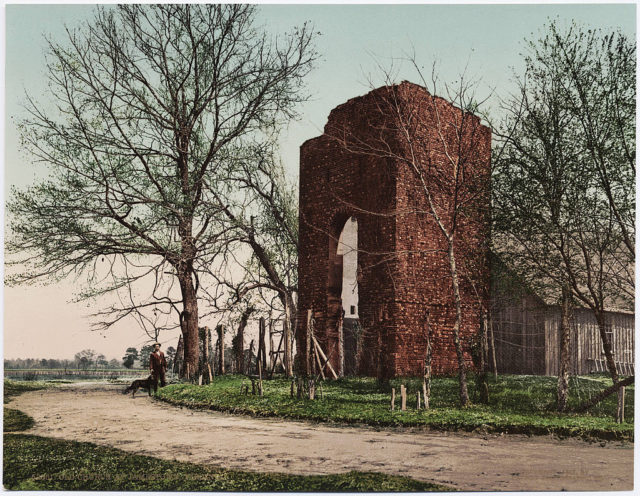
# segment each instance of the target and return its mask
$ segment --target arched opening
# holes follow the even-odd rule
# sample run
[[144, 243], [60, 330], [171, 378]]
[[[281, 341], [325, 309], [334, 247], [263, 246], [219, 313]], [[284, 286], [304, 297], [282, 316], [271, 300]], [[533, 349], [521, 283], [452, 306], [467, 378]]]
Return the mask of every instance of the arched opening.
[[329, 266], [328, 303], [328, 313], [330, 317], [330, 329], [334, 329], [335, 342], [338, 353], [338, 368], [342, 375], [352, 375], [356, 373], [357, 366], [358, 336], [359, 300], [357, 275], [358, 259], [358, 223], [356, 217], [350, 217], [344, 223], [337, 239], [333, 241], [331, 248], [332, 255]]
[[342, 264], [343, 268], [342, 272], [341, 297], [343, 310], [345, 319], [358, 319], [358, 296], [357, 273], [357, 262], [358, 258], [357, 248], [358, 226], [356, 217], [350, 217], [345, 224], [339, 237], [337, 249], [337, 254], [342, 256]]

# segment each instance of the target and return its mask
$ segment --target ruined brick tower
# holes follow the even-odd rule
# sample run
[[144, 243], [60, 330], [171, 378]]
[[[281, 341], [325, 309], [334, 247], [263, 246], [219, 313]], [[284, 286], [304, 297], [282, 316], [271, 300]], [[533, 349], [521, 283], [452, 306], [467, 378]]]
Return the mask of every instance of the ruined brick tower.
[[[315, 335], [337, 372], [346, 362], [355, 363], [351, 373], [382, 377], [419, 375], [423, 372], [427, 332], [430, 328], [433, 373], [451, 373], [458, 370], [452, 330], [456, 318], [447, 240], [438, 224], [453, 232], [462, 311], [461, 337], [466, 360], [471, 366], [471, 340], [480, 330], [482, 307], [487, 302], [489, 213], [490, 130], [480, 124], [479, 118], [429, 94], [423, 87], [405, 81], [400, 85], [383, 87], [338, 106], [331, 112], [323, 134], [301, 145], [300, 174], [299, 292], [297, 340], [297, 367], [305, 369], [307, 311], [311, 309], [315, 320]], [[357, 259], [352, 280], [357, 281], [357, 322], [347, 319], [355, 306], [345, 309], [345, 324], [339, 333], [343, 279], [343, 256], [338, 244], [348, 219], [357, 220]]]

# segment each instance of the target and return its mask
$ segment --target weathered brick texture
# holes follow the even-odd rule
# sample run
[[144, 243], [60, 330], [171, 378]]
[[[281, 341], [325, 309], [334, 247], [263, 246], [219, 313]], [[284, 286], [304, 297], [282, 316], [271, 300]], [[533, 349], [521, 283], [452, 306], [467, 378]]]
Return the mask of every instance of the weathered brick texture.
[[297, 338], [299, 366], [304, 360], [306, 345], [306, 318], [308, 309], [313, 309], [316, 336], [337, 370], [339, 357], [337, 325], [340, 308], [341, 256], [336, 255], [338, 237], [347, 219], [354, 215], [358, 221], [358, 281], [360, 321], [364, 329], [359, 374], [383, 377], [422, 374], [428, 321], [430, 325], [433, 354], [432, 366], [435, 373], [451, 373], [457, 370], [453, 333], [455, 310], [446, 240], [432, 212], [436, 212], [446, 231], [455, 233], [454, 245], [462, 302], [461, 334], [466, 361], [471, 364], [469, 351], [471, 338], [480, 330], [481, 303], [486, 303], [488, 284], [487, 254], [490, 153], [490, 131], [473, 115], [464, 113], [441, 98], [433, 97], [422, 87], [406, 82], [399, 85], [380, 88], [337, 107], [331, 113], [322, 135], [301, 145], [300, 191], [299, 312]]

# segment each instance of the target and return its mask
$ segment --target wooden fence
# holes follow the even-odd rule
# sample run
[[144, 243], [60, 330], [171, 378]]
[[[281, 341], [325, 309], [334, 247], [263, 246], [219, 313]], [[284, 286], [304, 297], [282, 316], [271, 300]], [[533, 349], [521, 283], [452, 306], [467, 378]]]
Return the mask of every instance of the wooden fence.
[[41, 378], [56, 378], [60, 379], [69, 378], [75, 379], [82, 378], [113, 378], [117, 377], [122, 378], [145, 377], [149, 375], [148, 369], [133, 369], [119, 370], [107, 369], [91, 370], [69, 369], [8, 369], [4, 368], [4, 374], [5, 378], [19, 379], [32, 378], [36, 379]]

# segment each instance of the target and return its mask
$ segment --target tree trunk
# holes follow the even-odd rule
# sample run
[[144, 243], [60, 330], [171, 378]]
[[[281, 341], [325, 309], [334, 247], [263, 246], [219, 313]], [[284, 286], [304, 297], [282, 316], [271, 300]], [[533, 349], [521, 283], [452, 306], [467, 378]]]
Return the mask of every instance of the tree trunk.
[[491, 316], [489, 318], [488, 324], [491, 337], [490, 338], [492, 361], [493, 372], [494, 374], [494, 378], [497, 382], [498, 377], [497, 362], [495, 344], [495, 340], [493, 324], [493, 320]]
[[245, 374], [244, 351], [244, 332], [249, 318], [254, 309], [251, 307], [247, 307], [242, 313], [236, 336], [234, 340], [234, 350], [236, 366], [236, 369], [239, 374]]
[[200, 346], [199, 365], [197, 374], [198, 378], [202, 377], [202, 384], [209, 384], [213, 378], [212, 375], [210, 366], [211, 350], [211, 330], [206, 326], [199, 329], [199, 338]]
[[218, 325], [216, 329], [218, 336], [218, 346], [219, 368], [219, 375], [225, 375], [225, 368], [224, 345], [224, 325]]
[[479, 345], [480, 347], [480, 356], [478, 384], [480, 391], [480, 402], [484, 404], [489, 404], [489, 392], [487, 375], [488, 363], [488, 316], [486, 311], [483, 312], [481, 331], [481, 337]]
[[459, 373], [460, 401], [461, 407], [465, 407], [469, 405], [469, 401], [466, 374], [466, 369], [460, 335], [460, 330], [462, 317], [461, 312], [461, 301], [458, 278], [453, 243], [450, 239], [448, 249], [448, 256], [454, 296], [456, 316], [453, 331], [453, 338], [457, 357]]
[[[615, 385], [619, 382], [619, 378], [612, 347], [612, 344], [609, 336], [606, 331], [606, 324], [604, 311], [597, 308], [594, 312], [602, 342], [607, 366], [614, 384]], [[621, 388], [617, 390], [618, 398], [618, 405], [622, 404], [623, 401], [624, 389]]]
[[291, 328], [296, 329], [297, 311], [296, 306], [291, 295], [287, 294], [285, 301], [285, 311], [284, 334], [283, 338], [284, 340], [284, 368], [286, 377], [293, 377], [293, 362], [292, 349]]
[[188, 380], [195, 378], [198, 369], [199, 359], [198, 306], [196, 292], [193, 281], [193, 270], [188, 267], [182, 267], [178, 266], [177, 275], [182, 293], [183, 305], [183, 310], [181, 314], [180, 322], [183, 339], [184, 351], [184, 358], [183, 367], [180, 373], [181, 377]]
[[570, 341], [570, 328], [571, 310], [570, 291], [566, 284], [562, 289], [561, 323], [560, 328], [561, 333], [560, 340], [560, 356], [559, 371], [557, 389], [557, 410], [563, 413], [566, 409], [569, 391]]
[[608, 388], [602, 391], [595, 396], [584, 403], [575, 410], [576, 413], [582, 413], [586, 411], [610, 395], [621, 389], [634, 383], [635, 379], [635, 376], [630, 376], [625, 379], [614, 384]]
[[259, 322], [259, 333], [257, 365], [259, 363], [261, 367], [261, 371], [266, 369], [266, 345], [265, 341], [266, 337], [266, 323], [264, 317], [260, 317]]
[[423, 392], [424, 408], [429, 410], [430, 406], [431, 378], [432, 369], [431, 368], [432, 354], [431, 339], [431, 332], [429, 320], [429, 316], [427, 314], [427, 335], [424, 368], [423, 381], [422, 388]]

